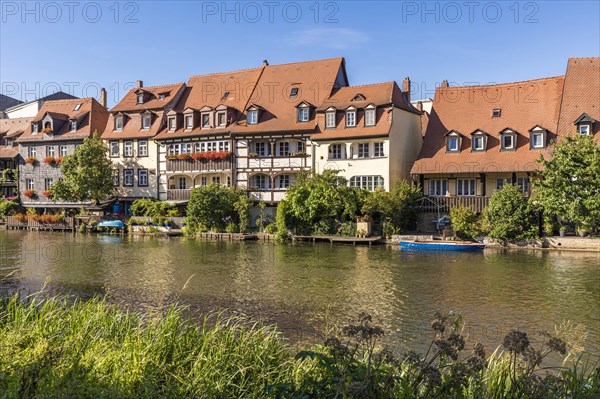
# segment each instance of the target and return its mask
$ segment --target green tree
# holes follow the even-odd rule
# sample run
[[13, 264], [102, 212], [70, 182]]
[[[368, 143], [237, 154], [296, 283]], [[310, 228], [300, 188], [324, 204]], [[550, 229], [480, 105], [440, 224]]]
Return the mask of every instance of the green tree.
[[540, 179], [533, 181], [534, 199], [547, 213], [558, 215], [562, 218], [576, 222], [581, 225], [589, 225], [600, 224], [600, 148], [594, 141], [593, 136], [575, 134], [566, 136], [561, 141], [554, 145], [552, 156], [548, 161], [541, 155], [539, 161], [543, 168], [540, 174]]
[[113, 194], [115, 189], [113, 183], [112, 171], [113, 167], [112, 161], [107, 156], [107, 148], [97, 135], [97, 131], [95, 131], [93, 137], [84, 139], [83, 145], [77, 147], [72, 155], [66, 156], [61, 163], [61, 170], [64, 177], [52, 185], [51, 191], [53, 200], [60, 200], [76, 202], [92, 201], [96, 204]]
[[457, 236], [458, 236], [464, 239], [475, 239], [481, 232], [479, 227], [478, 214], [468, 207], [460, 206], [459, 207], [455, 207], [450, 210], [450, 218], [452, 222], [452, 226]]
[[133, 202], [131, 206], [131, 211], [134, 216], [145, 216], [154, 217], [167, 216], [176, 212], [176, 206], [172, 204], [165, 201], [160, 201], [153, 199], [138, 199]]
[[502, 189], [498, 190], [490, 199], [488, 207], [484, 211], [485, 223], [489, 232], [489, 236], [497, 239], [508, 240], [532, 238], [537, 236], [537, 218], [528, 198], [524, 197], [520, 188], [514, 185], [505, 185]]
[[240, 194], [237, 200], [234, 204], [234, 208], [237, 212], [239, 221], [239, 230], [241, 233], [245, 233], [249, 230], [251, 222], [251, 216], [250, 212], [252, 205], [252, 200], [246, 195]]
[[191, 196], [187, 206], [187, 222], [193, 229], [201, 226], [222, 231], [231, 222], [237, 221], [239, 217], [235, 205], [239, 201], [241, 196], [245, 196], [247, 194], [242, 190], [224, 187], [216, 183], [208, 184], [210, 185], [194, 188], [191, 192]]
[[389, 224], [398, 229], [405, 230], [413, 228], [416, 222], [418, 211], [419, 201], [422, 197], [422, 192], [419, 186], [414, 185], [404, 180], [401, 180], [394, 183], [389, 192], [382, 190], [378, 190], [368, 193], [361, 210], [365, 214], [376, 218], [380, 218], [384, 223]]

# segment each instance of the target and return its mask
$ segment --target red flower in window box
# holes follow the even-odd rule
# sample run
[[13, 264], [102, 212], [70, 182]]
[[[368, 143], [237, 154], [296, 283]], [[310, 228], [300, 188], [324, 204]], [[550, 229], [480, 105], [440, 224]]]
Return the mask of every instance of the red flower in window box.
[[51, 198], [52, 194], [50, 190], [47, 190], [42, 192], [42, 195], [47, 198]]
[[43, 160], [43, 162], [51, 166], [56, 164], [56, 158], [55, 158], [52, 156], [46, 156]]
[[15, 215], [15, 219], [20, 222], [24, 222], [27, 221], [27, 215], [23, 213], [18, 213]]
[[204, 157], [202, 152], [196, 152], [191, 155], [192, 159], [193, 159], [197, 161], [203, 159]]
[[191, 155], [188, 153], [183, 153], [177, 156], [179, 157], [176, 157], [180, 160], [185, 160], [183, 161], [191, 159]]
[[31, 190], [27, 189], [23, 191], [23, 195], [29, 198], [31, 198], [35, 196], [36, 194], [34, 190]]
[[55, 161], [56, 165], [60, 165], [62, 162], [63, 158], [64, 157], [60, 156], [56, 158]]
[[37, 158], [33, 156], [25, 158], [25, 164], [28, 164], [35, 165], [37, 161]]
[[48, 127], [47, 127], [43, 129], [42, 132], [48, 134], [53, 132], [52, 128]]

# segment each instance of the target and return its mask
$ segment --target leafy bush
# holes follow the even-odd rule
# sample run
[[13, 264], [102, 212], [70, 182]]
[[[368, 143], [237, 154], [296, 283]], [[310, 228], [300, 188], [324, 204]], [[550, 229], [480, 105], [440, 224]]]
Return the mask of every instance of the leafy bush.
[[337, 235], [344, 236], [349, 236], [354, 237], [356, 234], [356, 223], [349, 221], [348, 222], [344, 222], [340, 224], [337, 230]]
[[229, 222], [226, 227], [225, 230], [226, 232], [231, 234], [236, 233], [238, 232], [238, 228], [236, 224], [233, 222]]
[[455, 234], [461, 238], [466, 239], [476, 239], [481, 233], [479, 226], [478, 215], [468, 207], [461, 206], [455, 207], [450, 210], [450, 217]]
[[484, 210], [485, 222], [489, 231], [489, 236], [496, 239], [507, 240], [513, 240], [533, 238], [537, 236], [537, 219], [533, 209], [528, 199], [522, 195], [520, 188], [514, 185], [505, 185], [502, 189], [498, 190], [490, 199], [488, 207]]
[[361, 210], [365, 214], [380, 219], [385, 223], [402, 230], [410, 230], [414, 229], [418, 212], [419, 201], [423, 195], [420, 187], [403, 180], [395, 183], [389, 192], [378, 190], [368, 193]]
[[[247, 195], [243, 190], [225, 187], [216, 183], [212, 183], [208, 185], [192, 189], [191, 196], [187, 206], [187, 221], [192, 227], [202, 225], [212, 230], [223, 231], [227, 224], [231, 221], [235, 222], [239, 220], [239, 215], [240, 207], [246, 206], [245, 200], [240, 198]], [[239, 204], [236, 209], [235, 203]], [[241, 200], [243, 204], [239, 202]]]
[[279, 241], [284, 241], [288, 238], [287, 217], [287, 209], [286, 211], [287, 204], [285, 200], [281, 200], [278, 204], [276, 212], [276, 225], [277, 229], [276, 238]]
[[264, 232], [267, 234], [273, 234], [277, 233], [277, 227], [276, 223], [271, 222], [265, 227]]
[[156, 218], [163, 216], [169, 215], [169, 216], [173, 215], [177, 216], [177, 210], [175, 205], [164, 201], [160, 201], [153, 199], [137, 199], [132, 203], [131, 208], [132, 215], [137, 216], [146, 216]]
[[246, 233], [250, 228], [250, 222], [251, 216], [250, 212], [252, 205], [252, 201], [245, 195], [240, 195], [237, 200], [234, 204], [234, 209], [237, 211], [239, 220], [239, 231], [242, 233]]

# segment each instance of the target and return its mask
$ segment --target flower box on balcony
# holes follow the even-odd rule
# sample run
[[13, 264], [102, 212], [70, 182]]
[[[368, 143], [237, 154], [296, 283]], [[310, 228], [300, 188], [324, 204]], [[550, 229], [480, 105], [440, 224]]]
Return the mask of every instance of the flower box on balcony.
[[33, 166], [34, 165], [37, 163], [37, 158], [33, 156], [29, 157], [28, 157], [24, 159], [25, 164], [29, 164]]
[[34, 190], [31, 190], [27, 189], [23, 191], [23, 195], [29, 198], [31, 198], [35, 197], [36, 194]]
[[57, 161], [55, 157], [51, 156], [46, 156], [43, 160], [44, 163], [49, 165], [52, 166], [56, 165], [57, 163]]
[[184, 161], [190, 160], [191, 158], [191, 154], [187, 153], [182, 153], [177, 156], [177, 159]]
[[49, 199], [51, 198], [52, 194], [50, 190], [45, 190], [47, 191], [43, 191], [42, 194], [45, 197]]

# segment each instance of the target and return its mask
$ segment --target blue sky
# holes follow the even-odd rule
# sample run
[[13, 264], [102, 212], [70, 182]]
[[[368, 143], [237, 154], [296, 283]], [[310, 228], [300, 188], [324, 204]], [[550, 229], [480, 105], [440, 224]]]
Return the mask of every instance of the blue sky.
[[600, 1], [485, 1], [427, 2], [417, 1], [389, 2], [365, 1], [313, 2], [274, 1], [258, 2], [184, 1], [73, 2], [28, 2], [2, 0], [0, 36], [0, 91], [19, 99], [29, 100], [60, 88], [78, 96], [97, 96], [98, 87], [107, 87], [110, 107], [125, 93], [129, 84], [140, 78], [147, 86], [185, 81], [192, 75], [256, 67], [266, 58], [271, 64], [344, 56], [350, 83], [355, 85], [402, 79], [409, 75], [413, 82], [413, 98], [432, 97], [435, 86], [445, 79], [456, 84], [467, 84], [516, 81], [564, 74], [568, 57], [600, 56]]

